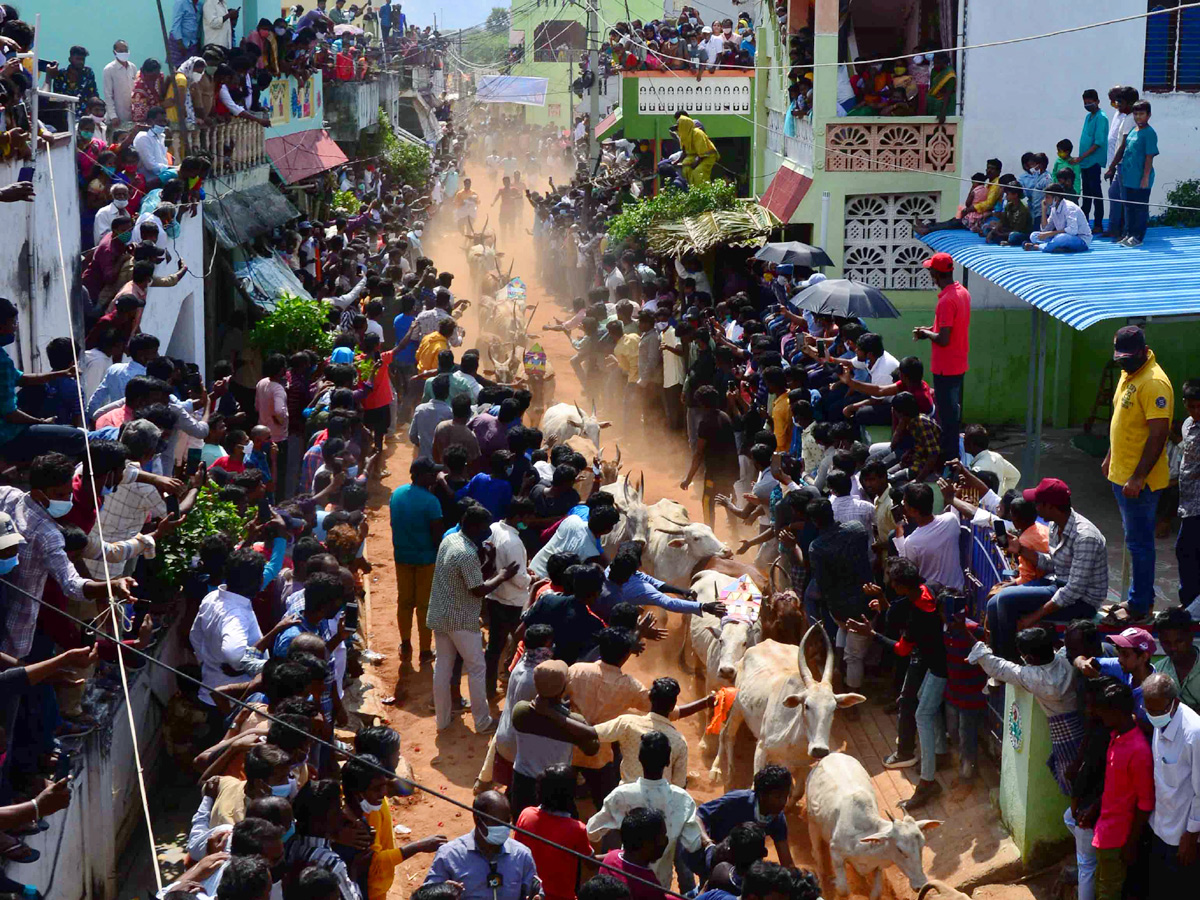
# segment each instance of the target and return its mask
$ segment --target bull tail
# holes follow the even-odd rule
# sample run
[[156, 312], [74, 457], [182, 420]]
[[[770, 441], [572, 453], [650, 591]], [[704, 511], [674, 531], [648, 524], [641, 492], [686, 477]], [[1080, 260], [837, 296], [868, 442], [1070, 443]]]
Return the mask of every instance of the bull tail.
[[678, 663], [681, 671], [685, 674], [693, 677], [696, 673], [696, 669], [690, 665], [689, 657], [691, 648], [690, 629], [691, 614], [683, 614], [683, 640], [680, 647]]

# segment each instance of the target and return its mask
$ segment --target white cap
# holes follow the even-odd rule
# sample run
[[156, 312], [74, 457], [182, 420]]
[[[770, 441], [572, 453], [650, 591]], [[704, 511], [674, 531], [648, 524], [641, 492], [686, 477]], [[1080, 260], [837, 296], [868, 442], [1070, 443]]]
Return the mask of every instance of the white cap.
[[804, 287], [809, 287], [827, 280], [827, 276], [818, 272], [809, 277], [804, 283]]
[[702, 34], [711, 34], [712, 30], [710, 26], [704, 26], [701, 31]]
[[10, 515], [0, 511], [0, 550], [5, 549], [25, 543], [25, 539], [17, 529]]

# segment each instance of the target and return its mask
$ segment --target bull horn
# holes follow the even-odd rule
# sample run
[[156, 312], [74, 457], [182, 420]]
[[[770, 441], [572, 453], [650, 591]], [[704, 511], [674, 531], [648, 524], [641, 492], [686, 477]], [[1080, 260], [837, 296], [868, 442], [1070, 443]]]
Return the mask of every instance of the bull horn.
[[625, 478], [625, 492], [627, 493], [629, 489], [629, 481], [631, 473], [626, 471], [624, 478]]
[[489, 358], [492, 363], [494, 367], [498, 367], [498, 364], [494, 354], [494, 345], [488, 344], [487, 350]]
[[619, 470], [621, 462], [621, 449], [618, 441], [616, 444], [616, 451], [615, 464]]
[[640, 498], [644, 499], [645, 495], [645, 484], [644, 471], [640, 471], [640, 479], [638, 493]]
[[597, 455], [597, 459], [603, 461], [603, 454], [604, 450], [603, 446], [598, 448]]
[[593, 396], [592, 403], [592, 414], [593, 418], [597, 418], [597, 408], [595, 400]]
[[888, 818], [891, 823], [895, 822], [894, 816], [891, 814], [890, 809], [885, 809], [884, 811]]
[[813, 678], [807, 662], [805, 650], [809, 637], [815, 629], [819, 629], [824, 630], [822, 625], [818, 624], [813, 624], [804, 634], [798, 648], [798, 666], [801, 677], [806, 689], [811, 690], [814, 686]]
[[775, 583], [775, 574], [776, 570], [781, 568], [778, 557], [772, 564], [769, 570], [768, 577], [768, 584], [769, 592], [773, 595], [778, 593]]
[[581, 420], [581, 424], [584, 419], [585, 419], [585, 415], [582, 410], [579, 406], [577, 402], [573, 403]]
[[510, 266], [506, 278], [506, 283], [510, 282], [512, 278], [512, 272], [515, 265], [515, 258], [510, 262]]
[[820, 631], [823, 636], [826, 647], [826, 655], [822, 678], [822, 683], [832, 683], [832, 679], [834, 664], [834, 649], [830, 641], [828, 633], [824, 627], [820, 627]]
[[673, 529], [669, 529], [660, 527], [656, 529], [656, 530], [664, 534], [673, 535], [681, 535], [686, 534], [684, 530], [679, 528]]

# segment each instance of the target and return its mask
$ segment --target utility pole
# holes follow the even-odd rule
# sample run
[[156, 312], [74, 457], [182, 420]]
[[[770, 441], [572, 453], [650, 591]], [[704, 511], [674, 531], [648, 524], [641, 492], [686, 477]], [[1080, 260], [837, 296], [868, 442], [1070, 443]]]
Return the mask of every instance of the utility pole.
[[589, 43], [588, 54], [589, 73], [591, 77], [589, 88], [589, 109], [586, 133], [588, 152], [588, 178], [584, 186], [585, 214], [585, 226], [591, 228], [593, 205], [591, 178], [598, 169], [600, 151], [596, 133], [599, 117], [599, 82], [600, 78], [598, 49], [600, 41], [597, 4], [600, 0], [587, 0], [587, 34]]

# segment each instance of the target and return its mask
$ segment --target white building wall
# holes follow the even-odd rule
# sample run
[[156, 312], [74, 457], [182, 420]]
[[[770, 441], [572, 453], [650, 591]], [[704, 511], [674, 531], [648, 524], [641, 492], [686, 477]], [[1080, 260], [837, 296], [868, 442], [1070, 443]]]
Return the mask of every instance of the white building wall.
[[[80, 207], [73, 146], [67, 145], [39, 154], [34, 173], [35, 202], [4, 204], [1, 213], [6, 240], [0, 242], [0, 296], [10, 299], [21, 312], [17, 342], [7, 348], [22, 370], [32, 372], [45, 371], [44, 348], [52, 338], [74, 334], [80, 341], [83, 335], [82, 306], [78, 301], [81, 272]], [[203, 273], [203, 227], [200, 214], [183, 216], [180, 235], [171, 248], [172, 256], [181, 258], [190, 271], [172, 288], [152, 288], [141, 324], [142, 331], [159, 336], [163, 352], [190, 362], [204, 362]], [[15, 182], [23, 162], [12, 160], [0, 163], [0, 185]], [[59, 247], [53, 199], [57, 201], [64, 267], [59, 264]], [[70, 312], [64, 299], [64, 277], [73, 302]], [[51, 169], [55, 183], [51, 189]]]
[[[1020, 156], [1027, 151], [1047, 153], [1053, 163], [1056, 142], [1066, 137], [1078, 144], [1084, 114], [1081, 91], [1092, 87], [1100, 93], [1102, 109], [1112, 118], [1106, 95], [1109, 88], [1120, 83], [1142, 89], [1146, 20], [1136, 20], [1033, 41], [967, 51], [963, 69], [964, 176], [984, 170], [986, 158], [999, 157], [1007, 173], [1020, 174]], [[1032, 35], [1146, 12], [1145, 0], [1066, 0], [1050, 3], [1041, 0], [972, 1], [966, 4], [966, 43], [970, 45]], [[1155, 160], [1156, 178], [1151, 202], [1165, 202], [1166, 191], [1179, 180], [1200, 176], [1195, 148], [1200, 145], [1200, 94], [1146, 94], [1153, 107], [1151, 123], [1158, 133], [1161, 155]], [[959, 201], [966, 193], [966, 184], [960, 186]]]

